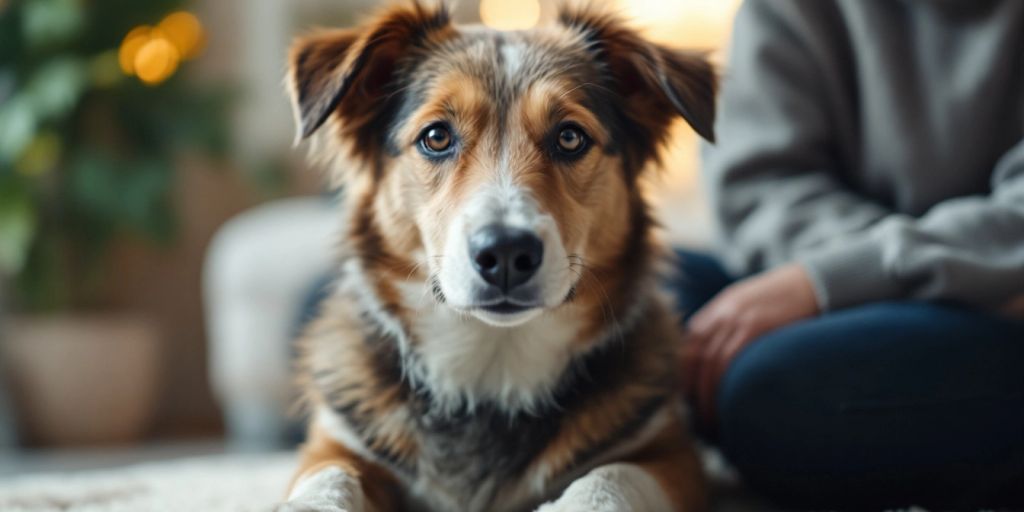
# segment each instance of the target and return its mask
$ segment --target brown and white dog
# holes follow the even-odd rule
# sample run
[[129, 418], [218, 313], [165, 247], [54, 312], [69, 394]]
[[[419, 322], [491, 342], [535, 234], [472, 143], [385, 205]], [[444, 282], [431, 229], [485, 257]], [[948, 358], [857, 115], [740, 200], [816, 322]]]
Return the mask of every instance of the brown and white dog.
[[562, 8], [557, 24], [512, 33], [452, 24], [445, 7], [416, 4], [389, 9], [358, 29], [322, 31], [297, 40], [290, 54], [289, 82], [302, 138], [313, 136], [315, 148], [344, 188], [345, 226], [340, 277], [335, 291], [302, 341], [301, 372], [314, 420], [284, 510], [321, 511], [659, 511], [703, 509], [705, 499], [701, 472], [682, 420], [681, 403], [674, 390], [681, 333], [668, 301], [657, 291], [657, 268], [665, 253], [652, 238], [653, 223], [637, 183], [641, 171], [653, 158], [678, 114], [709, 140], [714, 116], [715, 72], [702, 57], [651, 44], [612, 16], [590, 8]]

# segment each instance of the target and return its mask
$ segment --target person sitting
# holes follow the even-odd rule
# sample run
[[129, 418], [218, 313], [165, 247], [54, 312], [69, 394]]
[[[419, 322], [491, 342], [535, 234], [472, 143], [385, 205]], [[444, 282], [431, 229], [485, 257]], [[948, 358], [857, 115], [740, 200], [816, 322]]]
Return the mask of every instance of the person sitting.
[[716, 145], [705, 147], [703, 164], [721, 234], [720, 258], [683, 252], [677, 289], [691, 335], [683, 360], [686, 394], [692, 401], [700, 424], [753, 487], [794, 505], [890, 507], [929, 503], [949, 507], [1020, 505], [1024, 484], [1024, 219], [1024, 2], [1013, 0], [747, 0], [738, 14], [721, 96]]

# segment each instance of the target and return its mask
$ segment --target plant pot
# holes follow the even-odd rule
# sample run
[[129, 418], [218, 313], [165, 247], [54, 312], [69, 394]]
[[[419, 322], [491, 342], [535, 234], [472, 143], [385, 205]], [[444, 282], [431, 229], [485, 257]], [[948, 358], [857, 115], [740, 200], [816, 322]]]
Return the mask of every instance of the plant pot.
[[10, 318], [0, 348], [0, 362], [10, 390], [20, 431], [25, 442], [32, 445], [64, 446], [123, 443], [139, 440], [148, 428], [154, 409], [158, 379], [159, 343], [156, 331], [150, 323], [138, 317], [117, 315], [59, 315]]

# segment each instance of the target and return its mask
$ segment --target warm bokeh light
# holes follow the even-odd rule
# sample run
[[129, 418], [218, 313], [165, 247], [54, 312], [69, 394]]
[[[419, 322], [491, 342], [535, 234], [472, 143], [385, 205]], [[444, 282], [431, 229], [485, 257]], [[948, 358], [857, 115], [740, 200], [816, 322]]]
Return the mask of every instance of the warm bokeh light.
[[[697, 247], [708, 245], [713, 238], [710, 211], [700, 186], [699, 173], [699, 137], [681, 121], [674, 127], [661, 162], [661, 171], [648, 173], [644, 185], [672, 242]], [[721, 64], [732, 26], [732, 21], [742, 0], [614, 0], [621, 12], [650, 39], [670, 47], [711, 51], [709, 58]]]
[[157, 26], [166, 37], [177, 49], [183, 59], [188, 59], [198, 54], [204, 44], [204, 35], [202, 27], [197, 17], [189, 12], [179, 11], [166, 16]]
[[134, 66], [135, 58], [140, 48], [146, 44], [150, 39], [150, 33], [153, 28], [145, 25], [132, 29], [123, 39], [118, 53], [119, 63], [122, 70], [125, 74], [131, 75], [135, 74]]
[[663, 43], [690, 48], [715, 49], [724, 45], [733, 18], [742, 0], [617, 0], [625, 15], [633, 20], [651, 39]]
[[135, 57], [134, 70], [139, 79], [148, 84], [156, 84], [165, 80], [175, 72], [180, 61], [180, 56], [176, 47], [164, 38], [154, 38], [145, 43], [139, 50]]
[[529, 29], [538, 23], [540, 16], [540, 4], [538, 0], [482, 0], [480, 4], [480, 17], [484, 24], [492, 28], [503, 30], [514, 30]]
[[155, 85], [169, 78], [177, 69], [181, 61], [195, 57], [202, 49], [205, 42], [205, 35], [201, 22], [192, 14], [182, 10], [168, 15], [155, 28], [145, 25], [134, 28], [124, 38], [118, 51], [118, 61], [121, 69], [125, 74], [138, 76], [144, 83]]

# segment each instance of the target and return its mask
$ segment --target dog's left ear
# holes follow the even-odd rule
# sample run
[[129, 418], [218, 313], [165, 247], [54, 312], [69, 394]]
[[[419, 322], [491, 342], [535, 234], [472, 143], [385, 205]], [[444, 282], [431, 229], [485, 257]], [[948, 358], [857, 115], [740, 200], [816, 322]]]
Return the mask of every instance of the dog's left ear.
[[581, 32], [596, 58], [607, 66], [618, 92], [625, 98], [632, 114], [645, 117], [650, 123], [667, 125], [670, 120], [667, 115], [680, 114], [698, 134], [709, 141], [714, 142], [715, 97], [717, 86], [717, 76], [713, 67], [702, 54], [671, 49], [649, 42], [613, 15], [596, 9], [591, 6], [582, 7], [562, 6], [559, 12], [559, 21], [565, 26]]

